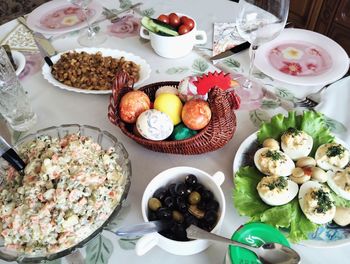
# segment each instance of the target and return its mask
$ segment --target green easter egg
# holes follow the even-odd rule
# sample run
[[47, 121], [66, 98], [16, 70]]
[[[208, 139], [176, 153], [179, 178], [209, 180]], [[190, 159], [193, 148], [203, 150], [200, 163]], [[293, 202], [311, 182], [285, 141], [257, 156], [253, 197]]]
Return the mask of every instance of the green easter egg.
[[171, 139], [176, 140], [183, 140], [191, 137], [197, 134], [199, 132], [190, 129], [187, 127], [182, 123], [181, 123], [175, 127], [172, 134], [171, 135]]

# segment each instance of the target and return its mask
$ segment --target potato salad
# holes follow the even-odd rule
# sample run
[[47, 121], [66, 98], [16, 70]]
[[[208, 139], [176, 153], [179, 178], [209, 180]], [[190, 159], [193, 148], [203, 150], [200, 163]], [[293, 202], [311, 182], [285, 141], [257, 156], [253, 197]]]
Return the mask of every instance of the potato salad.
[[19, 148], [19, 154], [27, 164], [21, 184], [21, 176], [11, 166], [6, 173], [6, 178], [0, 188], [0, 231], [7, 248], [28, 253], [53, 253], [63, 250], [76, 244], [88, 236], [104, 223], [111, 214], [118, 203], [123, 193], [126, 180], [122, 173], [122, 169], [117, 162], [119, 158], [114, 148], [104, 150], [90, 138], [76, 134], [70, 134], [61, 139], [43, 135]]

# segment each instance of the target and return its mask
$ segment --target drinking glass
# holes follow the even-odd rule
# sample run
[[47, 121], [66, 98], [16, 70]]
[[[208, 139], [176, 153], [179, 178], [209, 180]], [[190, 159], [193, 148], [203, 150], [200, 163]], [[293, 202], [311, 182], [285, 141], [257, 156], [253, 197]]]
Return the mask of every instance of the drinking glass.
[[0, 46], [0, 113], [6, 120], [13, 129], [19, 131], [26, 131], [30, 129], [36, 122], [37, 118], [36, 114], [33, 112], [30, 104], [29, 99], [18, 79], [5, 50]]
[[86, 31], [82, 31], [82, 32], [78, 38], [78, 43], [83, 46], [90, 47], [96, 46], [103, 43], [106, 39], [106, 35], [100, 32], [97, 32], [94, 28], [89, 21], [88, 16], [88, 6], [91, 2], [91, 0], [67, 0], [74, 5], [78, 6], [81, 10], [88, 27]]
[[254, 66], [255, 53], [259, 45], [260, 45], [272, 40], [278, 36], [285, 26], [288, 15], [289, 7], [289, 0], [239, 0], [240, 9], [239, 14], [236, 20], [237, 29], [242, 38], [251, 43], [250, 66], [248, 76], [237, 80], [241, 85], [236, 91], [241, 98], [241, 109], [246, 109], [251, 110], [260, 106], [263, 95], [262, 84], [255, 80], [253, 80], [252, 74]]

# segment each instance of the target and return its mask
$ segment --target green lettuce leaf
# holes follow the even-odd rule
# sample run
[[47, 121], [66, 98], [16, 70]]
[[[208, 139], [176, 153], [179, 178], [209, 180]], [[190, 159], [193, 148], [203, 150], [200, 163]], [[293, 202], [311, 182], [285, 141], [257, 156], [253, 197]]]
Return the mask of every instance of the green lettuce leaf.
[[235, 187], [233, 193], [233, 201], [235, 207], [241, 215], [252, 217], [258, 216], [260, 220], [260, 213], [262, 213], [270, 207], [261, 200], [256, 188], [257, 185], [263, 176], [256, 168], [251, 167], [247, 166], [239, 169], [235, 176], [234, 181]]
[[313, 223], [307, 219], [300, 208], [298, 199], [295, 199], [290, 203], [292, 212], [291, 223], [288, 238], [293, 242], [297, 242], [299, 241], [308, 239], [308, 235], [311, 233], [315, 232], [318, 226], [318, 225]]
[[337, 207], [341, 207], [350, 208], [350, 200], [347, 200], [343, 198], [338, 195], [332, 190], [330, 188], [331, 195], [334, 201], [335, 206]]

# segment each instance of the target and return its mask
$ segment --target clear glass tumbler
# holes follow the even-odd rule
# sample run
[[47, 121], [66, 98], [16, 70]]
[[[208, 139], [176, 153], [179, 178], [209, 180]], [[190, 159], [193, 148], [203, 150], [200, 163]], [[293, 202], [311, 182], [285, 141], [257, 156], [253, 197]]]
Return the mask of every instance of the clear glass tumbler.
[[29, 99], [18, 79], [9, 59], [4, 49], [0, 46], [0, 113], [6, 120], [13, 129], [19, 131], [26, 131], [30, 129], [36, 122], [37, 118], [36, 114], [33, 112], [30, 104]]

